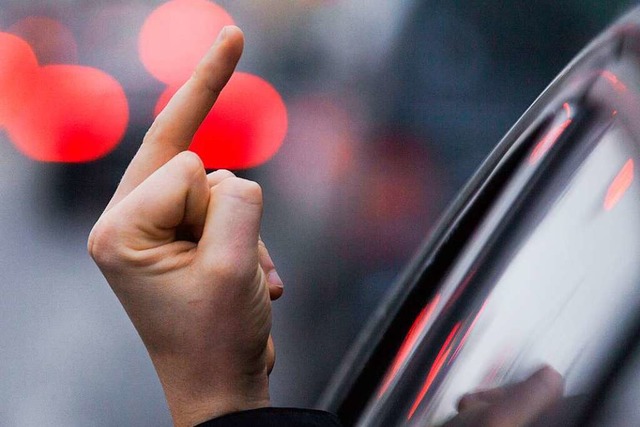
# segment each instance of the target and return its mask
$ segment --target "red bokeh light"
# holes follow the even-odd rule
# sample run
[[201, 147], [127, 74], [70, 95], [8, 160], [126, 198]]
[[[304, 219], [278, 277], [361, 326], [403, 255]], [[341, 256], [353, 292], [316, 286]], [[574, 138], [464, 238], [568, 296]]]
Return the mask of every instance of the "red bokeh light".
[[31, 16], [17, 22], [9, 27], [8, 32], [18, 36], [29, 44], [36, 55], [41, 65], [56, 64], [74, 64], [78, 62], [78, 47], [74, 36], [71, 30], [61, 23], [51, 18]]
[[[215, 105], [194, 137], [190, 149], [199, 155], [208, 169], [222, 168], [233, 169], [243, 169], [257, 166], [269, 160], [278, 150], [282, 144], [286, 135], [288, 122], [286, 107], [278, 92], [267, 82], [257, 76], [247, 73], [235, 72], [221, 93]], [[156, 105], [156, 115], [164, 108], [178, 88], [171, 87], [164, 92]]]
[[[190, 149], [199, 154], [207, 168], [245, 169], [257, 166], [267, 161], [278, 151], [286, 135], [288, 123], [286, 107], [278, 92], [266, 81], [250, 73], [235, 73], [194, 137]], [[234, 24], [232, 17], [221, 7], [206, 0], [172, 0], [159, 7], [146, 19], [139, 36], [139, 51], [140, 59], [151, 74], [168, 86], [156, 104], [156, 115], [162, 110], [177, 90], [192, 74], [198, 63], [214, 42], [219, 32], [224, 26]]]
[[26, 155], [34, 160], [53, 162], [85, 162], [100, 158], [116, 147], [123, 137], [127, 126], [129, 113], [127, 100], [123, 90], [117, 81], [105, 73], [94, 68], [70, 65], [51, 65], [39, 69], [35, 79], [31, 83], [32, 95], [25, 105], [25, 112], [8, 124], [7, 129], [12, 142]]
[[211, 46], [220, 30], [225, 26], [234, 24], [232, 17], [221, 7], [206, 0], [172, 0], [160, 6], [148, 17], [143, 26], [139, 38], [139, 53], [141, 61], [150, 73], [160, 81], [172, 86], [180, 84], [187, 80], [200, 60]]
[[30, 84], [33, 80], [38, 64], [35, 54], [25, 41], [14, 35], [0, 32], [0, 66], [0, 128], [5, 127], [12, 119], [17, 114], [21, 111], [25, 103], [27, 96], [30, 92]]
[[94, 160], [103, 156], [115, 148], [125, 134], [129, 116], [128, 103], [122, 87], [114, 78], [95, 68], [72, 65], [51, 65], [40, 67], [33, 52], [27, 43], [14, 35], [0, 32], [0, 54], [3, 58], [0, 68], [0, 99], [4, 100], [0, 106], [0, 124], [4, 126], [11, 141], [19, 150], [32, 159], [51, 162], [82, 162]]

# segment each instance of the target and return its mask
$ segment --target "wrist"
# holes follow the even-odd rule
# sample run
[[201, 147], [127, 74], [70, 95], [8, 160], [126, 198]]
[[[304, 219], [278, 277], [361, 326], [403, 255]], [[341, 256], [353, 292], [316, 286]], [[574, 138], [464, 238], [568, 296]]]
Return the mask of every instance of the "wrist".
[[239, 412], [270, 407], [270, 403], [269, 399], [254, 401], [246, 398], [237, 400], [229, 399], [222, 400], [218, 399], [196, 403], [192, 402], [188, 404], [175, 402], [169, 403], [170, 410], [173, 421], [175, 427], [193, 427], [210, 420], [227, 415]]
[[203, 377], [198, 381], [189, 380], [185, 381], [160, 377], [169, 409], [175, 426], [180, 427], [191, 427], [215, 418], [232, 413], [254, 409], [270, 407], [270, 401], [267, 372], [262, 377], [226, 378], [219, 376], [211, 381], [205, 381]]

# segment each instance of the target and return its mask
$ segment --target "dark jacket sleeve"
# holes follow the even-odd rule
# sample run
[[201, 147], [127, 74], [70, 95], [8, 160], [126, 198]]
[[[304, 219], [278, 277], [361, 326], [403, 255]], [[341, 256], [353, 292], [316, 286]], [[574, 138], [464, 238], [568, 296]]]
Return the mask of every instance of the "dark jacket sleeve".
[[315, 410], [292, 408], [260, 408], [262, 409], [249, 410], [225, 415], [198, 425], [197, 427], [306, 427], [343, 427], [336, 416], [327, 412]]

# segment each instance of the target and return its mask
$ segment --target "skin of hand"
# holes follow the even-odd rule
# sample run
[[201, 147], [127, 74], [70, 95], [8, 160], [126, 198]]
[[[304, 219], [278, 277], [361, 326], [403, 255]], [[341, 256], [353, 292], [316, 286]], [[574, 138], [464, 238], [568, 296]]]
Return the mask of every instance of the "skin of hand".
[[510, 385], [471, 393], [462, 397], [458, 404], [459, 414], [440, 427], [517, 427], [526, 426], [534, 422], [562, 399], [564, 388], [564, 382], [562, 376], [556, 371], [549, 367], [542, 367], [524, 381]]
[[268, 376], [276, 358], [271, 337], [271, 302], [282, 294], [283, 286], [259, 233], [263, 205], [261, 189], [256, 183], [235, 177], [230, 171], [219, 170], [207, 175], [199, 156], [186, 150], [193, 136], [233, 72], [242, 52], [244, 37], [239, 28], [225, 27], [190, 79], [177, 93], [151, 126], [112, 199], [90, 233], [88, 250], [131, 319], [149, 353], [162, 385], [176, 426], [190, 426], [230, 412], [269, 406]]

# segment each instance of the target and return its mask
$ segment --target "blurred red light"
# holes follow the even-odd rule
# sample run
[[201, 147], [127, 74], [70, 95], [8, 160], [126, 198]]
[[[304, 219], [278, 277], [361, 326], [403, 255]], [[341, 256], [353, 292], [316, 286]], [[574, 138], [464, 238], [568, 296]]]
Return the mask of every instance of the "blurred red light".
[[114, 78], [97, 69], [74, 65], [51, 65], [40, 67], [32, 50], [26, 42], [13, 35], [0, 32], [0, 54], [3, 58], [0, 68], [0, 98], [3, 102], [0, 106], [0, 125], [4, 126], [11, 141], [22, 153], [35, 160], [53, 162], [81, 162], [94, 160], [105, 155], [120, 142], [126, 129], [129, 115], [127, 99], [121, 86]]
[[[279, 94], [270, 84], [259, 77], [247, 73], [235, 72], [221, 93], [214, 107], [205, 120], [194, 137], [190, 149], [200, 155], [206, 167], [210, 169], [224, 168], [231, 169], [243, 169], [257, 166], [269, 160], [278, 150], [282, 144], [286, 135], [288, 123], [286, 106]], [[156, 115], [164, 108], [178, 88], [171, 87], [164, 92], [156, 105]]]
[[608, 211], [612, 210], [624, 195], [632, 183], [634, 178], [634, 164], [633, 159], [628, 159], [622, 168], [611, 183], [605, 196], [604, 209]]
[[26, 99], [29, 93], [30, 86], [34, 79], [38, 64], [36, 57], [29, 45], [25, 41], [14, 35], [0, 32], [0, 66], [0, 128], [5, 127], [12, 118], [21, 111], [25, 104]]
[[218, 33], [223, 27], [234, 23], [232, 17], [221, 7], [211, 2], [204, 0], [172, 0], [158, 7], [146, 20], [139, 36], [139, 53], [141, 61], [147, 69], [154, 77], [168, 85], [178, 85], [185, 82], [190, 76], [198, 63], [213, 43]]
[[[200, 155], [207, 168], [245, 169], [257, 166], [267, 161], [277, 152], [285, 138], [288, 126], [286, 106], [279, 94], [269, 83], [254, 75], [239, 72], [234, 74], [218, 99], [215, 106], [205, 120], [194, 137], [190, 149]], [[139, 37], [139, 54], [142, 62], [150, 73], [168, 86], [156, 104], [156, 115], [164, 108], [179, 86], [189, 78], [200, 60], [208, 50], [223, 27], [234, 23], [232, 17], [221, 7], [206, 0], [172, 0], [157, 8], [145, 21]]]
[[74, 64], [78, 62], [78, 47], [74, 36], [71, 30], [61, 23], [51, 18], [31, 16], [17, 22], [9, 27], [8, 32], [18, 36], [29, 44], [36, 55], [41, 65], [56, 64]]
[[123, 137], [128, 123], [129, 112], [127, 99], [123, 90], [117, 81], [102, 71], [93, 68], [71, 65], [51, 65], [40, 68], [31, 84], [31, 95], [23, 107], [23, 112], [15, 117], [6, 127], [11, 140], [21, 152], [34, 160], [52, 162], [83, 162], [95, 160], [105, 155], [117, 146]]

